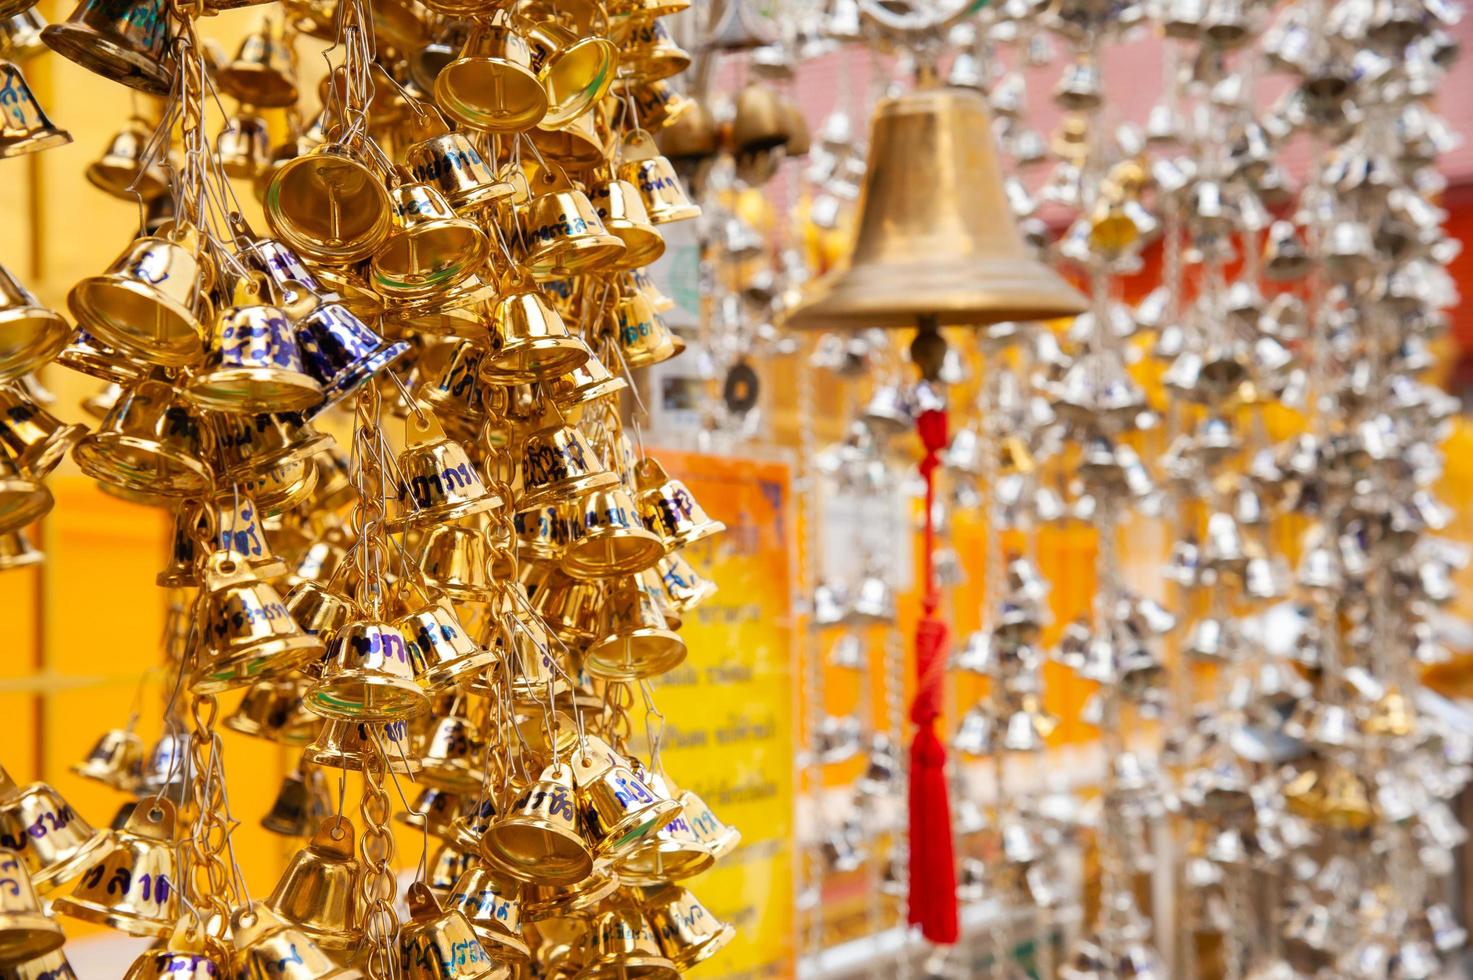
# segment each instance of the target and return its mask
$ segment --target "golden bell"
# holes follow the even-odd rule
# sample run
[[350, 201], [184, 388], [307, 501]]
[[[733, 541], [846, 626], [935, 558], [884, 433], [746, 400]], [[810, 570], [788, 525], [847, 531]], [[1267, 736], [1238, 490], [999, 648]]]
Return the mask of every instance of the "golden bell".
[[524, 561], [523, 572], [528, 572], [541, 566], [554, 565], [560, 561], [563, 547], [567, 544], [567, 519], [562, 505], [550, 504], [533, 509], [522, 511], [514, 515], [513, 528], [516, 535], [518, 556]]
[[345, 626], [336, 633], [330, 644], [322, 674], [307, 690], [304, 699], [310, 710], [329, 719], [385, 722], [415, 717], [429, 710], [430, 700], [417, 681], [405, 638], [393, 625], [361, 619]]
[[453, 208], [460, 209], [475, 208], [509, 196], [515, 192], [514, 185], [498, 178], [493, 168], [482, 156], [465, 134], [458, 132], [448, 132], [428, 137], [411, 145], [405, 150], [405, 163], [416, 181], [434, 185]]
[[124, 975], [123, 980], [211, 980], [224, 972], [224, 964], [213, 958], [207, 950], [204, 936], [193, 919], [187, 918], [180, 921], [167, 938], [155, 944], [136, 958]]
[[581, 825], [585, 835], [597, 856], [615, 860], [645, 839], [651, 837], [680, 814], [680, 805], [673, 800], [660, 798], [632, 771], [624, 760], [600, 739], [590, 736], [571, 763]]
[[231, 966], [235, 980], [357, 980], [365, 975], [355, 968], [338, 966], [312, 937], [264, 904], [253, 904], [236, 910], [231, 919], [231, 942], [234, 949]]
[[77, 980], [77, 976], [67, 959], [64, 951], [58, 950], [43, 955], [10, 963], [6, 965], [7, 977], [13, 980]]
[[568, 542], [562, 554], [561, 567], [568, 575], [583, 579], [635, 573], [654, 566], [666, 553], [665, 539], [642, 524], [635, 502], [621, 484], [589, 491], [574, 502], [572, 509], [574, 516], [568, 523]]
[[716, 919], [689, 890], [678, 886], [668, 886], [647, 891], [642, 906], [664, 954], [683, 972], [715, 955], [735, 937], [735, 928]]
[[214, 276], [208, 259], [183, 240], [147, 236], [136, 239], [103, 274], [80, 279], [68, 294], [68, 306], [76, 321], [100, 341], [141, 361], [166, 367], [179, 367], [194, 364], [203, 356], [205, 329], [202, 322], [209, 306], [206, 294]]
[[536, 279], [558, 278], [614, 264], [621, 260], [626, 248], [623, 240], [607, 231], [586, 194], [572, 186], [565, 175], [542, 170], [533, 181], [534, 195], [521, 215], [521, 231], [527, 250], [525, 263], [531, 275]]
[[291, 48], [273, 32], [268, 20], [261, 28], [244, 39], [233, 61], [216, 72], [215, 79], [221, 90], [244, 104], [276, 108], [293, 106], [298, 100], [298, 89], [295, 79], [296, 67]]
[[788, 136], [787, 125], [780, 97], [776, 91], [760, 83], [751, 82], [737, 96], [730, 138], [731, 150], [739, 156], [768, 152], [785, 144]]
[[502, 506], [502, 499], [486, 487], [476, 466], [472, 463], [461, 445], [447, 437], [433, 413], [411, 413], [406, 421], [406, 445], [398, 458], [399, 485], [395, 513], [387, 525], [391, 531], [454, 522]]
[[169, 189], [167, 172], [156, 162], [145, 162], [146, 149], [152, 135], [150, 129], [143, 120], [133, 116], [113, 137], [101, 157], [88, 165], [84, 173], [90, 183], [112, 196], [126, 200], [135, 200], [138, 196], [147, 202], [162, 195]]
[[528, 24], [527, 39], [531, 56], [531, 67], [546, 91], [548, 106], [545, 114], [538, 124], [542, 129], [556, 129], [573, 121], [603, 99], [614, 80], [618, 53], [612, 42], [600, 36], [582, 36], [552, 20], [542, 20]]
[[451, 837], [453, 823], [469, 802], [460, 794], [432, 787], [426, 787], [417, 798], [411, 808], [396, 814], [396, 819], [405, 825], [424, 830], [429, 836], [445, 839]]
[[707, 846], [718, 860], [732, 852], [740, 844], [741, 834], [737, 829], [720, 821], [701, 797], [688, 789], [677, 794], [676, 798], [682, 808], [682, 814], [700, 841]]
[[615, 864], [621, 882], [632, 885], [656, 885], [671, 881], [683, 880], [705, 871], [715, 863], [716, 856], [698, 837], [682, 814], [674, 818], [652, 836], [639, 841], [619, 856]]
[[327, 787], [325, 778], [319, 770], [310, 768], [303, 771], [293, 771], [284, 777], [269, 812], [261, 821], [261, 826], [272, 833], [293, 837], [305, 837], [312, 833], [322, 820], [332, 814], [332, 799]]
[[702, 210], [689, 199], [669, 160], [660, 154], [651, 136], [642, 130], [636, 130], [625, 137], [622, 149], [622, 162], [616, 170], [616, 176], [634, 186], [640, 194], [650, 221], [656, 225], [698, 217]]
[[531, 52], [525, 38], [509, 26], [478, 22], [468, 36], [459, 58], [445, 66], [434, 81], [434, 99], [441, 109], [459, 122], [473, 129], [494, 132], [515, 132], [530, 129], [542, 119], [548, 108], [548, 95], [531, 66]]
[[463, 914], [488, 953], [495, 957], [525, 961], [529, 956], [529, 949], [520, 932], [520, 885], [505, 880], [476, 860], [455, 882], [444, 901], [445, 908]]
[[[261, 522], [260, 510], [251, 498], [243, 493], [233, 491], [218, 494], [212, 505], [214, 510], [213, 529], [219, 550], [230, 552], [245, 563], [251, 573], [264, 581], [287, 576], [288, 569], [285, 561], [273, 553]], [[183, 549], [183, 542], [176, 538], [176, 549]], [[178, 515], [184, 518], [187, 508], [180, 508]], [[176, 529], [187, 521], [178, 521]]]
[[662, 22], [657, 19], [640, 24], [633, 25], [621, 43], [620, 75], [643, 81], [662, 80], [681, 73], [690, 66], [691, 56], [675, 42]]
[[556, 161], [557, 165], [572, 171], [583, 171], [600, 166], [607, 161], [609, 144], [606, 136], [605, 113], [597, 106], [556, 129], [535, 128], [530, 132], [530, 140], [545, 160]]
[[537, 290], [517, 289], [499, 299], [492, 310], [489, 349], [480, 363], [481, 377], [488, 382], [501, 385], [520, 384], [557, 378], [586, 364], [593, 354], [580, 338], [569, 333], [563, 321]]
[[417, 395], [430, 406], [442, 424], [454, 426], [456, 433], [472, 437], [478, 434], [486, 419], [487, 411], [484, 388], [480, 381], [480, 366], [484, 353], [476, 344], [448, 342], [442, 346], [450, 349], [450, 354], [439, 370], [426, 379], [418, 390]]
[[[619, 86], [619, 94], [623, 96], [612, 119], [620, 129], [643, 128], [657, 133], [657, 141], [662, 151], [675, 160], [678, 154], [670, 154], [663, 139], [664, 133], [678, 126], [690, 115], [704, 116], [705, 125], [711, 122], [703, 110], [697, 111], [699, 104], [696, 100], [674, 89], [664, 80], [639, 81], [626, 79]], [[713, 144], [718, 135], [716, 129], [711, 125], [710, 133]], [[633, 114], [628, 111], [631, 101], [634, 108]], [[671, 146], [678, 146], [681, 140], [677, 139]], [[714, 156], [717, 151], [713, 149], [707, 156]]]
[[551, 885], [571, 885], [588, 876], [593, 869], [593, 857], [580, 832], [571, 769], [566, 763], [555, 763], [544, 770], [538, 779], [519, 793], [504, 815], [490, 826], [481, 840], [481, 854], [493, 867], [516, 880]]
[[409, 641], [409, 652], [415, 674], [429, 691], [439, 691], [461, 683], [494, 666], [497, 661], [496, 653], [482, 648], [469, 637], [452, 604], [443, 598], [431, 596], [425, 604], [395, 621], [395, 626]]
[[671, 609], [682, 615], [687, 614], [717, 592], [716, 584], [699, 573], [678, 552], [672, 552], [658, 563], [655, 569]]
[[591, 357], [584, 365], [552, 382], [550, 392], [559, 405], [565, 408], [572, 408], [622, 390], [628, 387], [624, 379], [611, 374], [598, 357]]
[[245, 280], [237, 287], [232, 305], [221, 310], [215, 320], [205, 366], [188, 380], [183, 392], [196, 406], [218, 412], [255, 415], [311, 408], [322, 400], [322, 386], [304, 371], [295, 334], [284, 310], [270, 304], [264, 293], [264, 277]]
[[609, 486], [619, 481], [617, 475], [607, 470], [582, 433], [572, 426], [563, 424], [530, 432], [524, 441], [521, 466], [525, 506], [537, 506], [545, 501], [569, 498], [592, 489]]
[[415, 881], [405, 895], [411, 917], [402, 924], [399, 937], [401, 975], [407, 980], [504, 980], [511, 975], [510, 966], [485, 952], [466, 917], [456, 910], [444, 911], [425, 883]]
[[220, 468], [232, 481], [265, 474], [291, 463], [305, 461], [330, 449], [333, 444], [332, 436], [317, 431], [309, 421], [298, 412], [260, 414], [253, 417], [224, 414], [211, 416], [215, 440], [219, 448]]
[[388, 191], [382, 180], [341, 145], [324, 144], [283, 164], [272, 177], [263, 203], [266, 219], [275, 237], [305, 257], [326, 264], [350, 264], [368, 257], [379, 248], [393, 227], [392, 207]]
[[631, 369], [650, 366], [667, 360], [679, 353], [680, 348], [674, 335], [654, 309], [648, 297], [641, 291], [623, 291], [620, 296], [615, 312], [615, 335], [623, 362]]
[[67, 346], [70, 330], [60, 315], [45, 307], [4, 268], [0, 265], [0, 382], [9, 381], [38, 369], [56, 357]]
[[55, 501], [48, 488], [43, 484], [29, 477], [22, 475], [14, 463], [0, 455], [0, 532], [11, 532], [31, 523], [48, 512]]
[[65, 23], [48, 25], [42, 32], [42, 39], [53, 51], [88, 70], [135, 89], [157, 96], [166, 95], [173, 77], [173, 64], [170, 54], [169, 10], [164, 0], [83, 0]]
[[448, 845], [463, 854], [479, 858], [481, 851], [481, 840], [487, 831], [497, 819], [497, 810], [493, 803], [482, 795], [479, 799], [468, 801], [452, 821], [446, 839]]
[[0, 963], [36, 957], [59, 950], [65, 940], [60, 924], [46, 916], [19, 855], [10, 850], [0, 850]]
[[48, 783], [34, 782], [23, 788], [17, 786], [5, 770], [0, 767], [0, 847], [15, 853], [24, 864], [34, 887], [44, 894], [77, 877], [101, 856], [100, 849], [106, 841], [106, 835], [93, 829]]
[[488, 237], [475, 222], [459, 217], [433, 184], [408, 182], [390, 190], [395, 227], [371, 258], [372, 285], [379, 291], [392, 296], [440, 294], [462, 282], [484, 264], [489, 248]]
[[250, 687], [234, 712], [225, 719], [223, 724], [232, 731], [283, 745], [300, 746], [307, 744], [315, 737], [320, 726], [320, 719], [305, 709], [301, 694], [301, 684], [296, 678], [275, 678], [258, 681]]
[[180, 877], [180, 846], [175, 837], [175, 807], [167, 798], [151, 797], [140, 802], [121, 830], [109, 831], [102, 857], [87, 870], [71, 893], [53, 902], [55, 912], [113, 928], [132, 935], [164, 937], [171, 933], [182, 912], [179, 893]]
[[630, 269], [648, 265], [659, 259], [665, 251], [665, 239], [653, 226], [637, 189], [627, 181], [615, 179], [595, 185], [590, 198], [596, 211], [607, 229], [621, 239], [626, 246], [624, 254], [613, 267], [620, 269]]
[[644, 980], [678, 980], [680, 975], [672, 962], [661, 953], [657, 938], [643, 914], [636, 907], [621, 905], [599, 912], [582, 943], [570, 954], [581, 967], [577, 974], [578, 980], [612, 980], [636, 975]]
[[640, 511], [646, 526], [664, 538], [671, 549], [682, 548], [726, 530], [724, 524], [708, 517], [682, 481], [670, 478], [658, 461], [652, 457], [645, 457], [636, 464], [635, 473]]
[[33, 566], [42, 563], [45, 558], [44, 552], [34, 547], [28, 535], [23, 530], [13, 530], [0, 533], [0, 571], [5, 571]]
[[198, 416], [176, 397], [173, 387], [166, 381], [148, 380], [126, 389], [98, 431], [81, 439], [73, 454], [83, 472], [103, 483], [166, 496], [185, 496], [200, 493], [209, 481], [209, 469], [201, 459], [209, 457], [213, 442], [212, 432], [202, 424]]
[[475, 852], [468, 853], [460, 851], [450, 844], [442, 844], [430, 858], [424, 880], [432, 893], [440, 903], [448, 902], [456, 883], [467, 870], [479, 863], [479, 857]]
[[68, 144], [72, 138], [68, 133], [54, 126], [36, 101], [18, 67], [8, 61], [0, 61], [0, 78], [4, 78], [0, 90], [0, 158], [6, 158]]
[[190, 688], [199, 694], [216, 693], [254, 683], [259, 678], [291, 672], [319, 656], [324, 649], [321, 640], [300, 630], [273, 587], [259, 580], [234, 552], [217, 551], [206, 561], [205, 584], [209, 594], [209, 612], [204, 627], [205, 637]]
[[578, 914], [596, 907], [619, 888], [619, 878], [610, 866], [595, 865], [594, 871], [580, 882], [566, 886], [554, 886], [531, 883], [524, 886], [522, 892], [522, 912], [525, 920], [544, 920], [551, 916]]
[[110, 729], [100, 737], [86, 759], [71, 766], [71, 771], [80, 776], [97, 781], [118, 790], [132, 791], [141, 778], [144, 755], [142, 739], [130, 727], [118, 729]]
[[677, 667], [686, 657], [686, 645], [679, 635], [671, 630], [654, 596], [632, 575], [611, 582], [599, 617], [599, 638], [585, 650], [583, 666], [590, 675], [613, 680], [634, 680], [656, 676]]
[[[24, 62], [49, 50], [40, 37], [47, 24], [46, 20], [33, 6], [23, 11], [0, 15], [0, 56], [19, 62]], [[24, 5], [29, 7], [29, 0], [18, 0]]]
[[150, 367], [99, 342], [84, 329], [78, 327], [75, 331], [71, 340], [56, 358], [57, 363], [70, 369], [113, 383], [122, 385], [133, 384], [145, 379], [150, 371]]
[[881, 101], [874, 114], [854, 248], [846, 268], [831, 273], [805, 291], [805, 297], [785, 321], [794, 328], [828, 328], [836, 326], [914, 327], [920, 318], [935, 317], [947, 324], [1041, 320], [1077, 314], [1087, 306], [1082, 296], [1030, 255], [1013, 223], [998, 218], [1010, 214], [993, 145], [989, 117], [983, 97], [970, 89], [924, 89]]
[[534, 609], [549, 629], [565, 644], [572, 647], [581, 647], [595, 638], [597, 631], [597, 619], [603, 600], [603, 591], [597, 582], [575, 580], [561, 570], [549, 569], [530, 598]]
[[453, 792], [472, 793], [484, 782], [481, 767], [484, 746], [470, 720], [462, 714], [450, 714], [437, 720], [426, 741], [421, 755], [420, 781], [429, 786]]
[[0, 384], [0, 451], [7, 455], [23, 475], [36, 479], [44, 479], [87, 432], [85, 426], [64, 424], [44, 409], [17, 384]]
[[292, 924], [320, 947], [332, 953], [341, 954], [353, 949], [362, 939], [363, 927], [357, 893], [360, 870], [354, 852], [354, 832], [352, 823], [343, 816], [329, 816], [320, 823], [308, 844], [295, 854], [264, 905], [282, 919]]
[[423, 578], [430, 587], [461, 601], [484, 601], [493, 587], [487, 566], [487, 548], [484, 534], [479, 529], [450, 525], [435, 525], [425, 534], [418, 557]]

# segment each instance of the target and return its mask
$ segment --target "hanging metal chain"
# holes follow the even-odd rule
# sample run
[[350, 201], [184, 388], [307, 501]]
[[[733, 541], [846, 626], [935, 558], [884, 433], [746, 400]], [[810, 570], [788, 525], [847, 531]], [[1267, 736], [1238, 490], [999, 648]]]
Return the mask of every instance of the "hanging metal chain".
[[398, 975], [398, 939], [399, 923], [394, 908], [397, 884], [392, 868], [394, 841], [390, 824], [391, 802], [384, 785], [389, 762], [375, 730], [366, 748], [363, 772], [363, 793], [360, 804], [363, 831], [360, 840], [360, 854], [364, 872], [359, 882], [360, 903], [364, 913], [365, 938], [367, 942], [366, 965], [368, 975], [375, 980], [387, 980]]
[[184, 853], [185, 867], [183, 886], [199, 927], [213, 954], [228, 958], [228, 952], [222, 936], [230, 917], [231, 908], [239, 905], [240, 898], [223, 857], [229, 843], [230, 827], [226, 819], [227, 807], [221, 758], [221, 740], [215, 729], [219, 705], [213, 694], [194, 697], [192, 708], [193, 731], [191, 737], [192, 782], [191, 794], [197, 809]]
[[384, 592], [384, 574], [387, 551], [384, 535], [385, 508], [388, 489], [383, 464], [388, 451], [381, 423], [382, 397], [376, 384], [364, 385], [356, 399], [350, 478], [357, 494], [350, 522], [355, 535], [354, 556], [360, 580], [358, 597], [371, 611], [375, 619], [382, 619]]

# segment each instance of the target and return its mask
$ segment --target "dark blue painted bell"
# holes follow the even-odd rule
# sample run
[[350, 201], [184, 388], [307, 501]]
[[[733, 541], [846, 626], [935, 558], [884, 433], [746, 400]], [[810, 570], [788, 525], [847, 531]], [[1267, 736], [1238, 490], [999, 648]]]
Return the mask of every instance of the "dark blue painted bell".
[[375, 375], [407, 352], [411, 347], [404, 341], [391, 342], [382, 338], [339, 302], [327, 302], [319, 305], [297, 323], [298, 339], [306, 370], [323, 385], [324, 401], [309, 415], [315, 415], [350, 395]]

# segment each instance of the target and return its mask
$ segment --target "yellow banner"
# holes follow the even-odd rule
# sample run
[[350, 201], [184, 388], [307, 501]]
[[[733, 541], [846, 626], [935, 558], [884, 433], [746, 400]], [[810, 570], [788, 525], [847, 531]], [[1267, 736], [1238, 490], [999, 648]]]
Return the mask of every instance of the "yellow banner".
[[742, 845], [710, 871], [688, 883], [695, 895], [720, 919], [737, 927], [737, 936], [725, 950], [690, 975], [705, 978], [791, 977], [795, 973], [794, 908], [794, 639], [792, 604], [795, 529], [789, 468], [783, 463], [663, 451], [655, 452], [672, 476], [683, 480], [708, 514], [727, 523], [727, 531], [685, 551], [694, 568], [717, 583], [720, 591], [686, 619], [680, 631], [690, 650], [685, 663], [656, 681], [656, 703], [665, 720], [662, 759], [673, 780], [701, 795], [719, 818], [742, 831]]

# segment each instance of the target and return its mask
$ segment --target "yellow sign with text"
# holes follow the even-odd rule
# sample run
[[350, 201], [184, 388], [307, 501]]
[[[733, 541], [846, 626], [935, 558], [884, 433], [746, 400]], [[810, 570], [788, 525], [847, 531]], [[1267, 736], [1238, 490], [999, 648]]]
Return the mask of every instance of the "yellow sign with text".
[[718, 956], [691, 971], [692, 977], [731, 980], [795, 975], [794, 907], [794, 620], [792, 607], [795, 528], [789, 468], [784, 463], [661, 451], [656, 454], [673, 477], [682, 479], [707, 513], [727, 524], [727, 531], [684, 552], [694, 567], [719, 585], [716, 594], [686, 618], [680, 631], [690, 650], [686, 662], [656, 681], [655, 701], [664, 719], [661, 757], [674, 781], [700, 795], [720, 819], [742, 831], [741, 847], [687, 885], [717, 918], [736, 926], [737, 936]]

